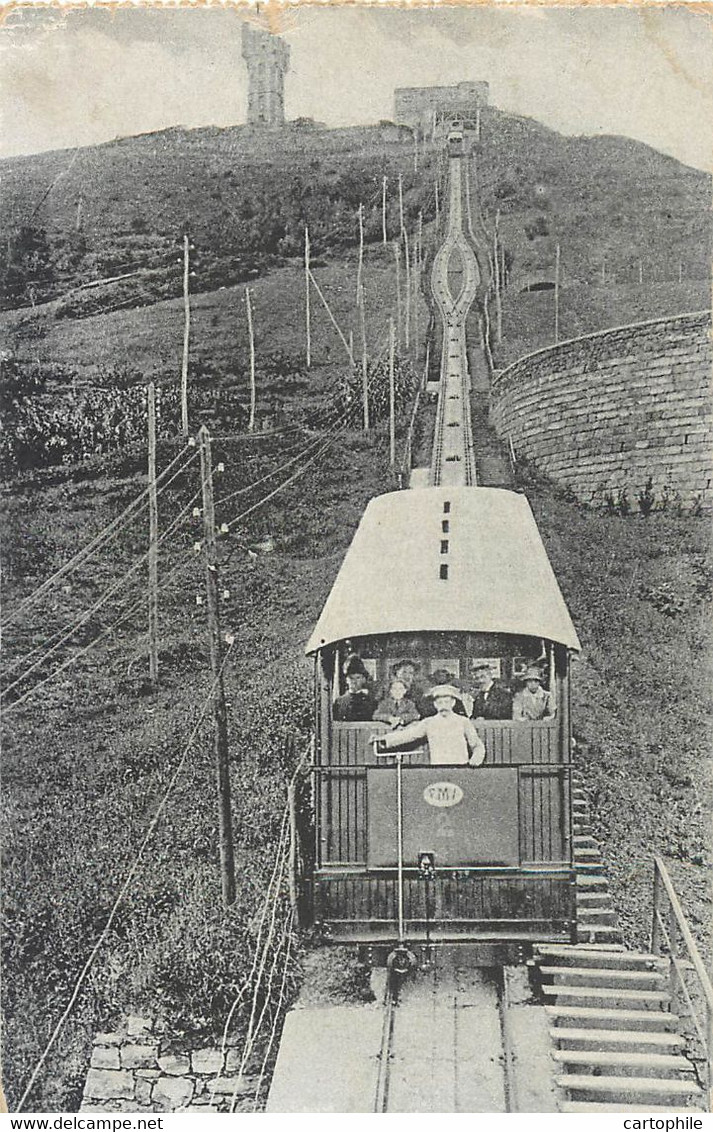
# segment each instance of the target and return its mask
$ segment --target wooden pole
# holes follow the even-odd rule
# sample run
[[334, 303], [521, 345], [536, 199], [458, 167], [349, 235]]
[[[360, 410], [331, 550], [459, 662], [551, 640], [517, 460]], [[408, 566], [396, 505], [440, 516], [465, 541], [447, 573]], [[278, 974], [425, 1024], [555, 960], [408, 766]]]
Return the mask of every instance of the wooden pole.
[[306, 226], [305, 231], [305, 308], [306, 330], [306, 363], [308, 370], [311, 366], [311, 320], [310, 297], [310, 245], [308, 228]]
[[404, 216], [403, 193], [403, 179], [402, 174], [399, 174], [398, 181], [399, 209], [400, 227], [400, 231], [403, 235], [404, 229]]
[[256, 399], [255, 358], [255, 349], [252, 310], [250, 291], [246, 286], [245, 295], [247, 320], [249, 340], [250, 360], [250, 412], [248, 426], [248, 431], [254, 431], [255, 425]]
[[439, 194], [438, 173], [434, 184], [435, 192], [435, 201], [436, 223], [436, 230], [438, 231], [440, 223], [440, 211]]
[[554, 339], [555, 343], [559, 343], [559, 319], [560, 313], [559, 309], [560, 299], [560, 246], [558, 242], [556, 246], [555, 271], [555, 289], [554, 293], [555, 307], [555, 318]]
[[156, 467], [156, 400], [154, 383], [150, 381], [147, 392], [148, 458], [149, 503], [149, 543], [148, 566], [148, 625], [149, 647], [149, 678], [154, 685], [158, 679], [158, 521]]
[[188, 436], [189, 431], [188, 408], [188, 360], [190, 336], [190, 311], [189, 288], [189, 261], [190, 255], [188, 234], [184, 234], [184, 259], [183, 282], [184, 317], [184, 330], [181, 381], [181, 408], [182, 432], [184, 436]]
[[413, 313], [414, 333], [413, 335], [415, 351], [418, 352], [419, 326], [419, 291], [420, 271], [418, 257], [418, 242], [415, 238], [412, 256], [413, 263], [412, 268], [413, 292]]
[[357, 273], [356, 288], [356, 294], [357, 304], [359, 303], [362, 290], [363, 258], [364, 246], [363, 205], [364, 204], [360, 203], [358, 213], [359, 241], [359, 249]]
[[200, 451], [206, 578], [207, 605], [211, 670], [214, 684], [213, 703], [214, 729], [214, 745], [219, 811], [219, 829], [222, 899], [226, 910], [235, 900], [235, 875], [230, 790], [227, 714], [222, 669], [222, 648], [219, 611], [218, 578], [212, 469], [211, 443], [208, 431], [203, 425], [198, 434]]
[[418, 174], [418, 128], [413, 130], [414, 144], [414, 172]]
[[368, 369], [367, 346], [364, 293], [362, 288], [359, 305], [362, 353], [362, 386], [363, 408], [363, 427], [365, 432], [368, 432], [370, 427], [370, 421], [368, 395]]
[[382, 242], [385, 247], [387, 243], [387, 177], [384, 175], [382, 183]]
[[405, 343], [407, 350], [410, 346], [410, 324], [411, 302], [411, 268], [409, 246], [408, 234], [405, 227], [402, 232], [404, 244], [404, 260], [406, 273], [405, 290], [406, 305], [405, 316]]
[[395, 467], [396, 459], [395, 434], [395, 329], [393, 316], [389, 321], [389, 427], [390, 449], [390, 465], [392, 469]]
[[80, 194], [77, 204], [75, 227], [75, 231], [79, 231], [81, 227], [81, 220], [83, 201], [82, 195]]
[[402, 340], [402, 309], [400, 269], [401, 253], [400, 246], [398, 241], [394, 241], [394, 249], [396, 273], [396, 291], [397, 313], [397, 340], [400, 347]]
[[418, 266], [421, 267], [423, 263], [423, 214], [422, 210], [419, 210], [418, 217], [418, 237], [417, 241], [418, 257]]
[[290, 903], [297, 925], [299, 920], [298, 843], [299, 838], [295, 783], [291, 781], [288, 785], [289, 842], [288, 856], [289, 860], [288, 877], [288, 887]]

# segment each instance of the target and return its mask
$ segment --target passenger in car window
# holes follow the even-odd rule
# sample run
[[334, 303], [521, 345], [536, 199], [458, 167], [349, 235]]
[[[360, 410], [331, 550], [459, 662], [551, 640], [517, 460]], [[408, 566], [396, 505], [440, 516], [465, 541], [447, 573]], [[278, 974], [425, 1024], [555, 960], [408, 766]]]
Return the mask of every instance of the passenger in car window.
[[543, 678], [540, 669], [535, 666], [530, 666], [523, 675], [524, 688], [517, 692], [513, 699], [512, 719], [523, 721], [536, 721], [545, 718], [551, 718], [554, 713], [551, 694], [542, 687]]
[[395, 678], [390, 683], [388, 695], [382, 697], [372, 719], [390, 724], [393, 729], [404, 726], [419, 719], [419, 713], [414, 702], [406, 694], [406, 686], [402, 680]]
[[512, 694], [505, 684], [495, 679], [493, 670], [490, 662], [486, 660], [473, 662], [472, 670], [474, 684], [472, 717], [476, 719], [503, 720], [512, 718]]
[[430, 764], [435, 765], [481, 765], [485, 758], [485, 746], [472, 720], [454, 713], [455, 704], [460, 698], [459, 690], [450, 684], [436, 686], [429, 691], [436, 709], [436, 713], [382, 737], [377, 735], [373, 737], [377, 752], [390, 750], [424, 738], [428, 741]]
[[[459, 680], [455, 677], [453, 673], [445, 669], [437, 669], [432, 672], [431, 681], [434, 686], [449, 684], [456, 688], [459, 694], [454, 707], [455, 714], [469, 717], [472, 713], [473, 697], [464, 691]], [[422, 717], [436, 715], [436, 710], [432, 698], [426, 695], [420, 705], [420, 713]]]
[[338, 697], [334, 704], [333, 715], [335, 720], [343, 722], [371, 721], [376, 704], [374, 696], [369, 687], [368, 674], [360, 658], [354, 654], [346, 659], [343, 670], [346, 680], [347, 690], [344, 694]]

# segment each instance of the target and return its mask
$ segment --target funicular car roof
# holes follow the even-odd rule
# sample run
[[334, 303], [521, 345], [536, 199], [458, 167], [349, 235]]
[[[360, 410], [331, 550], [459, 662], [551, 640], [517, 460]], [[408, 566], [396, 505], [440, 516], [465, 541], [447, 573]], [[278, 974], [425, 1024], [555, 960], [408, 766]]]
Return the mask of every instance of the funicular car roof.
[[[525, 495], [500, 488], [436, 487], [401, 491], [376, 497], [369, 502], [306, 649], [307, 654], [344, 639], [401, 632], [464, 631], [538, 636], [578, 651], [580, 644]], [[448, 565], [448, 579], [441, 579], [441, 566]]]

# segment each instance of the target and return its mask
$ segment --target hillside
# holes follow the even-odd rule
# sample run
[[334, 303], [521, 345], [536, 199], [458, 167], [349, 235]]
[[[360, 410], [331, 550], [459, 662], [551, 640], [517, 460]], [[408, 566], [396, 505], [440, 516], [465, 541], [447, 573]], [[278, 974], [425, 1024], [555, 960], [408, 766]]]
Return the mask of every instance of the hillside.
[[[439, 154], [429, 142], [415, 172], [410, 134], [391, 125], [329, 130], [296, 125], [266, 139], [241, 127], [221, 129], [173, 129], [73, 151], [58, 151], [0, 162], [3, 185], [0, 222], [9, 235], [9, 257], [3, 268], [4, 306], [13, 308], [65, 295], [56, 317], [79, 315], [180, 294], [180, 235], [187, 229], [195, 246], [191, 289], [200, 291], [242, 281], [302, 251], [305, 225], [309, 225], [314, 255], [342, 250], [357, 243], [357, 205], [364, 202], [366, 241], [381, 240], [381, 178], [389, 178], [389, 232], [398, 232], [397, 177], [403, 177], [405, 215], [410, 228], [422, 210], [426, 223], [435, 217], [434, 181]], [[553, 266], [555, 243], [560, 243], [566, 280], [579, 286], [604, 277], [620, 283], [638, 283], [640, 263], [646, 285], [680, 281], [707, 289], [711, 246], [710, 177], [642, 144], [623, 137], [565, 137], [534, 121], [491, 110], [483, 115], [481, 150], [476, 161], [484, 212], [490, 226], [498, 209], [512, 291], [534, 269]], [[68, 290], [91, 281], [137, 271], [132, 279], [68, 295]], [[669, 300], [680, 310], [675, 289]]]

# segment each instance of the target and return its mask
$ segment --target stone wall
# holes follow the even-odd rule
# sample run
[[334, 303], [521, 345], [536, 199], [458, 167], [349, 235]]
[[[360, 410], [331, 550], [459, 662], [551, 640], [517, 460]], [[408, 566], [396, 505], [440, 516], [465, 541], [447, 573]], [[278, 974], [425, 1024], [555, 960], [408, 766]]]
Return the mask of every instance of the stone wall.
[[208, 1113], [229, 1112], [235, 1096], [234, 1112], [252, 1112], [259, 1074], [239, 1076], [241, 1049], [229, 1046], [224, 1052], [217, 1048], [182, 1049], [167, 1041], [153, 1026], [150, 1019], [130, 1015], [125, 1026], [115, 1032], [96, 1034], [80, 1112], [163, 1112], [182, 1111]]
[[658, 503], [662, 498], [696, 509], [713, 505], [713, 406], [711, 396], [711, 312], [701, 312], [617, 328], [562, 343], [525, 356], [494, 377], [491, 392], [491, 422], [502, 440], [511, 440], [517, 458], [524, 458], [585, 502], [603, 502], [606, 494], [625, 490], [633, 507], [650, 477]]

